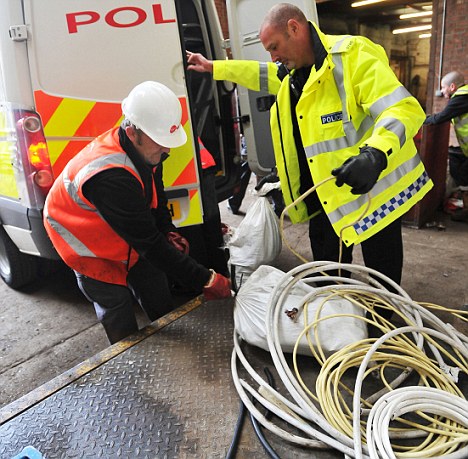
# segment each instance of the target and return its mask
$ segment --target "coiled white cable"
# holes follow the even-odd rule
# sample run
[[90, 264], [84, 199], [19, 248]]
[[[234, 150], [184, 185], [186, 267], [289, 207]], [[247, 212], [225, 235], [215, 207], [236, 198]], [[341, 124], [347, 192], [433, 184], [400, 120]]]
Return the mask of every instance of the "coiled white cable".
[[[272, 293], [265, 323], [268, 345], [272, 360], [284, 386], [292, 400], [278, 392], [259, 376], [248, 362], [236, 334], [232, 362], [233, 380], [242, 400], [260, 423], [283, 439], [316, 448], [328, 446], [343, 452], [348, 457], [369, 459], [433, 457], [428, 455], [444, 452], [446, 458], [457, 459], [468, 456], [466, 448], [468, 429], [465, 416], [457, 410], [450, 411], [450, 405], [466, 406], [466, 402], [449, 375], [449, 370], [455, 367], [468, 374], [468, 338], [443, 322], [428, 309], [413, 301], [404, 290], [385, 276], [369, 268], [357, 265], [325, 262], [310, 262], [297, 267], [285, 274]], [[396, 329], [376, 315], [374, 323], [385, 335], [378, 340], [365, 340], [325, 359], [318, 340], [316, 349], [311, 349], [311, 353], [322, 366], [315, 393], [305, 386], [299, 374], [291, 369], [282, 350], [278, 326], [283, 307], [292, 288], [299, 280], [319, 286], [301, 300], [301, 313], [306, 314], [308, 303], [316, 296], [342, 296], [358, 304], [362, 300], [362, 309], [372, 310], [372, 304], [383, 304], [394, 311], [404, 323], [404, 327]], [[299, 437], [275, 426], [261, 414], [250, 401], [249, 394], [288, 423], [305, 433], [306, 437]], [[430, 427], [418, 425], [405, 419], [399, 421], [404, 426], [390, 432], [389, 419], [417, 410], [437, 415], [437, 419], [429, 418]], [[362, 400], [361, 393], [367, 377], [378, 369], [384, 385], [382, 389]], [[350, 368], [359, 369], [351, 406], [346, 405], [345, 398], [339, 391], [353, 391], [345, 386], [341, 378]], [[390, 438], [415, 438], [428, 437], [420, 447], [394, 453]], [[261, 389], [256, 391], [247, 381], [239, 379], [237, 358]], [[344, 269], [365, 280], [326, 276], [328, 272]], [[407, 400], [419, 390], [424, 398], [424, 403], [408, 402], [408, 410], [401, 409], [402, 400]], [[400, 387], [414, 371], [419, 376], [421, 387]], [[308, 333], [317, 333], [317, 324], [327, 318], [317, 316], [306, 325]], [[387, 382], [385, 372], [389, 368], [400, 368], [400, 374]], [[445, 405], [431, 409], [431, 396], [444, 401]], [[395, 408], [394, 414], [382, 408], [390, 402]], [[361, 417], [368, 415], [368, 422], [363, 431]], [[398, 293], [392, 293], [384, 288], [385, 284], [390, 286]], [[432, 352], [432, 359], [426, 356], [426, 348]], [[265, 391], [273, 395], [273, 400], [264, 396]], [[366, 367], [372, 362], [373, 372]], [[339, 284], [321, 286], [325, 282]], [[450, 397], [449, 405], [444, 396]]]
[[[391, 445], [389, 433], [389, 423], [396, 417], [409, 412], [429, 412], [455, 421], [461, 425], [468, 426], [468, 402], [438, 389], [427, 387], [404, 387], [390, 392], [379, 399], [375, 404], [370, 412], [367, 424], [366, 440], [372, 457], [386, 459], [395, 459], [396, 457]], [[430, 451], [426, 450], [418, 453], [412, 450], [411, 455], [402, 453], [397, 457], [407, 457], [413, 459], [420, 457], [436, 457], [429, 453], [436, 454], [449, 447], [453, 443], [468, 442], [468, 429], [463, 432], [445, 432], [449, 438], [445, 443]], [[468, 446], [465, 447], [456, 452], [440, 456], [446, 459], [464, 458], [468, 457]]]

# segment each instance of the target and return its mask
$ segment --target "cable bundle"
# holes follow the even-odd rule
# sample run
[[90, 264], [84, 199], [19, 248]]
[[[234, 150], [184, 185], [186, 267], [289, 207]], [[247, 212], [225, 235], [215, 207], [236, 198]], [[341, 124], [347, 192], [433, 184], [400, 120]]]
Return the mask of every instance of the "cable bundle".
[[[280, 393], [256, 372], [246, 357], [238, 335], [234, 332], [234, 349], [231, 362], [234, 383], [241, 399], [251, 413], [262, 425], [280, 438], [298, 445], [314, 448], [336, 448], [348, 457], [368, 459], [421, 458], [443, 458], [455, 459], [468, 457], [468, 403], [456, 383], [459, 373], [468, 374], [468, 338], [430, 312], [429, 307], [456, 313], [441, 307], [414, 302], [404, 290], [387, 277], [371, 269], [357, 265], [326, 262], [310, 262], [297, 267], [285, 274], [272, 293], [266, 319], [268, 347], [276, 370], [287, 393]], [[321, 321], [346, 315], [321, 316], [319, 309], [313, 317], [308, 317], [307, 304], [317, 296], [324, 297], [323, 303], [340, 295], [366, 311], [366, 317], [354, 316], [380, 330], [381, 338], [371, 338], [351, 344], [327, 358], [320, 346], [320, 337], [316, 329]], [[289, 292], [299, 280], [317, 286], [302, 299], [298, 314], [304, 314], [306, 326], [298, 338], [291, 366], [287, 361], [279, 340], [278, 320]], [[322, 366], [313, 389], [304, 382], [298, 362], [297, 345], [304, 336], [309, 340], [311, 355]], [[389, 308], [402, 326], [398, 328], [375, 311]], [[262, 405], [285, 422], [275, 423], [257, 408], [258, 403]], [[239, 377], [238, 361], [253, 380]], [[353, 274], [353, 278], [342, 277], [333, 273], [345, 270]], [[346, 381], [354, 380], [354, 387], [347, 387]], [[312, 346], [312, 333], [316, 344]], [[392, 293], [384, 285], [396, 292]]]

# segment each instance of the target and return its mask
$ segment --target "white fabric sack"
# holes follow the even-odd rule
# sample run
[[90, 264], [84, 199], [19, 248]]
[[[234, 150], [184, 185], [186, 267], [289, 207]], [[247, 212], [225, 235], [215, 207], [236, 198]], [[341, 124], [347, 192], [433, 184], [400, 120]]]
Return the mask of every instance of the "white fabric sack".
[[[284, 277], [285, 273], [271, 266], [260, 266], [240, 288], [235, 300], [234, 317], [235, 326], [239, 335], [248, 343], [269, 351], [266, 335], [266, 318], [272, 292]], [[318, 325], [318, 338], [323, 351], [327, 357], [347, 345], [367, 338], [367, 327], [365, 322], [359, 319], [351, 317], [338, 317], [322, 321]], [[291, 289], [279, 315], [279, 339], [284, 352], [292, 352], [296, 342], [304, 327], [304, 314], [301, 306], [303, 297], [315, 289], [304, 282], [300, 281]], [[325, 303], [321, 311], [320, 317], [336, 314], [355, 314], [359, 316], [364, 316], [363, 310], [342, 297], [335, 297]], [[315, 320], [316, 313], [326, 296], [318, 296], [308, 303], [308, 325]], [[298, 353], [304, 355], [312, 355], [305, 334], [298, 345]], [[288, 317], [285, 311], [291, 311], [294, 307], [299, 310], [295, 320]], [[316, 349], [316, 342], [313, 327], [309, 333], [312, 344]]]
[[240, 224], [234, 231], [229, 243], [230, 263], [236, 266], [246, 268], [241, 271], [248, 272], [252, 272], [263, 264], [271, 264], [281, 252], [282, 246], [281, 236], [279, 226], [279, 221], [266, 197], [259, 197], [249, 209]]

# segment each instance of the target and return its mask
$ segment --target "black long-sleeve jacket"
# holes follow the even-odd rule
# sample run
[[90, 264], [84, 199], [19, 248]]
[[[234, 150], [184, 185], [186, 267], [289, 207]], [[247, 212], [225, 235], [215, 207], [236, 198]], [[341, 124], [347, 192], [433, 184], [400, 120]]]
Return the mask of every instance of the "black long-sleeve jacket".
[[[133, 175], [122, 168], [109, 169], [99, 173], [88, 180], [83, 187], [83, 192], [86, 198], [90, 200], [104, 219], [130, 246], [151, 263], [172, 278], [178, 280], [183, 284], [199, 290], [207, 283], [210, 277], [210, 271], [190, 257], [183, 254], [167, 242], [166, 236], [168, 232], [176, 230], [169, 211], [162, 176], [162, 163], [154, 169], [145, 163], [133, 146], [121, 127], [119, 133], [120, 144], [136, 167], [145, 185], [148, 194], [143, 196], [141, 185]], [[154, 177], [158, 201], [158, 208], [153, 210], [149, 207], [152, 199], [152, 188], [151, 184], [152, 176]]]
[[454, 97], [450, 98], [445, 108], [441, 112], [437, 113], [427, 116], [424, 124], [440, 124], [444, 122], [449, 121], [454, 118], [463, 114], [468, 113], [468, 95], [461, 95]]

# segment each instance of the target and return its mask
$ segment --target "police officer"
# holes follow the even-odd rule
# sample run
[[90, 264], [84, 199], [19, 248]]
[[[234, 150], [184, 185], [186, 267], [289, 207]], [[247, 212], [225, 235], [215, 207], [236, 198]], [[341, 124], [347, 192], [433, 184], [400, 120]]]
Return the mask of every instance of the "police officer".
[[286, 205], [290, 204], [314, 185], [333, 175], [337, 179], [326, 182], [302, 202], [289, 209], [289, 216], [293, 224], [310, 220], [309, 233], [314, 260], [338, 261], [340, 254], [340, 238], [344, 243], [341, 261], [351, 263], [353, 245], [361, 243], [365, 265], [383, 273], [399, 284], [401, 278], [403, 255], [401, 228], [401, 216], [426, 194], [432, 186], [412, 140], [425, 118], [424, 112], [415, 98], [402, 86], [389, 66], [384, 49], [364, 37], [325, 35], [314, 23], [308, 22], [301, 10], [294, 5], [283, 3], [273, 6], [266, 16], [260, 28], [260, 40], [274, 62], [238, 61], [234, 60], [210, 61], [200, 54], [188, 53], [188, 68], [197, 71], [212, 71], [215, 80], [230, 80], [254, 90], [265, 90], [276, 95], [276, 102], [271, 109], [271, 127], [277, 168]]
[[206, 300], [231, 296], [229, 279], [204, 267], [188, 256], [188, 243], [177, 231], [171, 220], [162, 179], [163, 162], [171, 149], [183, 145], [187, 138], [181, 123], [182, 111], [178, 98], [169, 88], [157, 82], [147, 81], [136, 86], [122, 103], [124, 119], [121, 125], [100, 135], [68, 163], [48, 194], [44, 211], [44, 225], [58, 253], [75, 272], [80, 290], [93, 304], [110, 342], [114, 343], [137, 331], [138, 327], [133, 308], [136, 299], [151, 321], [172, 310], [173, 304], [168, 278], [175, 279], [180, 283], [205, 294]]

